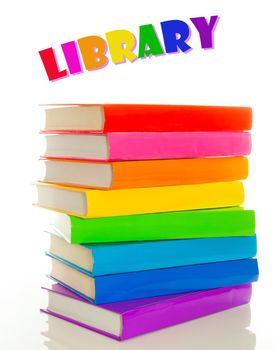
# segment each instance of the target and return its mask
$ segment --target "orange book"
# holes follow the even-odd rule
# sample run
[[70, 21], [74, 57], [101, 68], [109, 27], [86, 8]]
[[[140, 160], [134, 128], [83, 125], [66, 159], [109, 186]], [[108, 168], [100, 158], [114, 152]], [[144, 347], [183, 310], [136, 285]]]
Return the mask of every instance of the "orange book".
[[248, 159], [244, 157], [222, 157], [220, 158], [201, 158], [134, 161], [99, 162], [91, 161], [77, 161], [67, 160], [45, 159], [46, 172], [42, 182], [61, 184], [67, 186], [91, 188], [116, 189], [146, 187], [166, 186], [175, 185], [194, 184], [243, 180], [247, 178], [248, 174]]

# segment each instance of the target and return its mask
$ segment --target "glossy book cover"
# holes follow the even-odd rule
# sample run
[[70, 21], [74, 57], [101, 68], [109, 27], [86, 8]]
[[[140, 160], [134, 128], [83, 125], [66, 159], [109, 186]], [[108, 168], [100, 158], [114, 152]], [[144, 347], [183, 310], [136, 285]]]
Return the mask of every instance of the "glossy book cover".
[[49, 294], [49, 300], [52, 293], [58, 294], [66, 299], [70, 299], [74, 300], [74, 306], [79, 305], [88, 309], [91, 308], [91, 312], [101, 309], [117, 314], [119, 314], [121, 322], [121, 330], [119, 334], [115, 335], [102, 329], [104, 324], [100, 324], [96, 321], [92, 322], [84, 319], [76, 321], [76, 308], [70, 308], [66, 313], [58, 303], [56, 306], [49, 306], [41, 311], [96, 332], [113, 338], [118, 340], [122, 340], [126, 339], [191, 320], [245, 304], [249, 303], [251, 297], [252, 289], [251, 284], [240, 285], [191, 293], [180, 294], [176, 294], [168, 296], [155, 297], [105, 304], [98, 306], [93, 304], [64, 288], [60, 284], [56, 284], [48, 288], [44, 288]]
[[[66, 130], [92, 130], [96, 128], [89, 128], [85, 127], [83, 120], [93, 119], [95, 109], [103, 115], [102, 127], [97, 130], [99, 132], [145, 132], [156, 131], [160, 132], [191, 131], [237, 131], [250, 130], [252, 126], [252, 109], [248, 107], [218, 106], [164, 105], [166, 104], [155, 105], [151, 104], [106, 104], [102, 105], [92, 104], [61, 104], [53, 105], [49, 105], [45, 112], [46, 118], [45, 127], [42, 132], [50, 132]], [[74, 123], [68, 124], [68, 114], [74, 118]]]
[[85, 298], [98, 304], [158, 296], [190, 292], [208, 289], [218, 288], [250, 283], [257, 281], [259, 273], [257, 259], [246, 259], [203, 264], [176, 267], [126, 273], [98, 276], [93, 277], [76, 267], [75, 268], [52, 257], [52, 271], [49, 277], [60, 284]]
[[46, 146], [46, 150], [42, 157], [48, 158], [67, 159], [106, 160], [110, 161], [123, 160], [171, 159], [186, 158], [218, 157], [231, 156], [242, 156], [249, 155], [251, 151], [251, 134], [248, 132], [240, 132], [172, 132], [114, 133], [101, 134], [69, 132], [65, 133], [45, 135]]
[[134, 242], [73, 245], [68, 243], [61, 237], [54, 235], [50, 235], [51, 243], [49, 251], [46, 254], [63, 262], [79, 270], [92, 276], [97, 276], [167, 268], [179, 266], [192, 265], [224, 261], [245, 259], [255, 257], [257, 248], [256, 236], [195, 239]]
[[117, 216], [164, 212], [169, 212], [185, 210], [206, 209], [238, 206], [243, 204], [244, 200], [244, 190], [243, 183], [238, 181], [231, 181], [227, 182], [223, 182], [199, 184], [174, 186], [170, 186], [143, 188], [104, 190], [89, 189], [74, 187], [70, 187], [41, 183], [36, 183], [37, 191], [37, 201], [36, 205], [45, 208], [75, 216], [86, 218], [93, 218]]
[[70, 243], [93, 243], [116, 242], [160, 240], [200, 238], [223, 237], [246, 236], [253, 236], [255, 232], [255, 214], [253, 210], [245, 210], [241, 207], [229, 207], [231, 208], [185, 211], [181, 211], [134, 215], [116, 216], [101, 218], [91, 218], [85, 219], [61, 213], [56, 213], [55, 218], [52, 223], [45, 231], [60, 235]]

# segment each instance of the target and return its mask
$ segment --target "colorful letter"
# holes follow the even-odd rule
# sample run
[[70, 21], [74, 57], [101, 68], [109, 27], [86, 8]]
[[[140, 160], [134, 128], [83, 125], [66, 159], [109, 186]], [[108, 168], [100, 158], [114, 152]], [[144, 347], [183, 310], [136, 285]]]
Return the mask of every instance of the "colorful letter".
[[159, 41], [156, 33], [152, 24], [150, 24], [146, 25], [140, 26], [139, 37], [139, 50], [138, 57], [141, 58], [152, 55], [160, 55], [164, 53], [164, 52]]
[[66, 69], [61, 71], [59, 69], [56, 58], [54, 50], [52, 48], [48, 48], [39, 52], [41, 58], [47, 74], [50, 81], [56, 80], [68, 76], [68, 73]]
[[62, 44], [61, 45], [68, 67], [71, 74], [76, 74], [82, 72], [82, 69], [79, 57], [78, 49], [76, 44], [75, 41], [73, 41]]
[[114, 31], [108, 32], [107, 31], [106, 36], [111, 57], [114, 64], [122, 63], [126, 63], [126, 59], [132, 62], [136, 59], [137, 59], [137, 56], [132, 52], [134, 49], [136, 45], [136, 41], [135, 37], [130, 31], [124, 30], [116, 30]]
[[107, 50], [107, 45], [105, 41], [105, 40], [100, 37], [96, 36], [88, 36], [90, 37], [86, 37], [78, 39], [78, 44], [81, 52], [85, 67], [88, 70], [93, 70], [101, 68], [108, 64], [108, 59], [105, 55], [105, 54]]
[[[190, 30], [188, 25], [184, 22], [179, 20], [171, 20], [169, 21], [161, 22], [162, 32], [163, 32], [164, 42], [166, 50], [167, 53], [171, 53], [178, 52], [178, 48], [183, 52], [187, 51], [192, 48], [185, 41], [189, 39], [190, 34]], [[178, 37], [177, 39], [177, 35], [178, 33]]]
[[192, 23], [194, 24], [199, 33], [201, 42], [201, 47], [204, 49], [214, 48], [214, 41], [213, 34], [219, 19], [219, 17], [217, 16], [212, 16], [208, 25], [206, 18], [204, 17], [191, 18]]

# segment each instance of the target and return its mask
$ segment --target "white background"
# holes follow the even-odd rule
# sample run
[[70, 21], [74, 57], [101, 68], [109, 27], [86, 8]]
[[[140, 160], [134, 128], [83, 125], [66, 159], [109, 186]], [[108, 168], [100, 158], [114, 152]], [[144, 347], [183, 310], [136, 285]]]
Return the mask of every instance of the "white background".
[[[275, 276], [276, 272], [275, 246], [276, 242], [275, 217], [275, 80], [275, 13], [273, 9], [274, 1], [252, 1], [247, 0], [217, 1], [213, 0], [167, 1], [49, 1], [8, 1], [1, 9], [1, 76], [1, 254], [1, 288], [0, 347], [4, 349], [58, 349], [168, 349], [227, 349], [246, 350], [275, 349]], [[121, 344], [56, 320], [47, 325], [47, 318], [39, 315], [39, 308], [43, 302], [40, 286], [48, 269], [48, 260], [43, 256], [46, 240], [42, 232], [42, 211], [32, 208], [31, 183], [35, 178], [40, 143], [37, 134], [43, 116], [37, 104], [54, 102], [119, 103], [148, 103], [230, 105], [248, 105], [254, 108], [253, 150], [250, 160], [250, 177], [246, 182], [246, 207], [256, 209], [259, 250], [260, 280], [255, 286], [251, 307], [251, 322], [249, 307], [243, 307], [131, 340]], [[152, 23], [160, 35], [160, 22], [173, 19], [186, 20], [193, 30], [190, 45], [195, 49], [187, 54], [176, 54], [150, 58], [116, 66], [111, 63], [103, 69], [84, 73], [54, 82], [49, 82], [38, 54], [39, 50], [53, 46], [61, 59], [60, 44], [86, 36], [97, 35], [104, 37], [105, 32], [118, 29], [127, 29], [137, 35], [139, 25]], [[215, 50], [202, 50], [197, 32], [189, 21], [190, 17], [206, 16], [219, 15], [220, 19], [215, 32]], [[55, 335], [45, 337], [39, 333], [49, 330]]]

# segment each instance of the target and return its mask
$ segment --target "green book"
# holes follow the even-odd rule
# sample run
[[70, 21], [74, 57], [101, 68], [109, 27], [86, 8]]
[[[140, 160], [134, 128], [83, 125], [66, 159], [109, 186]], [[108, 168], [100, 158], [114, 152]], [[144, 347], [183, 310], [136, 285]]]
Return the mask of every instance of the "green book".
[[241, 207], [234, 207], [230, 208], [172, 212], [111, 217], [84, 219], [61, 213], [56, 213], [56, 220], [46, 232], [61, 234], [69, 243], [92, 243], [115, 242], [138, 241], [201, 238], [241, 236], [252, 236], [255, 232], [255, 215], [253, 210], [245, 210]]

